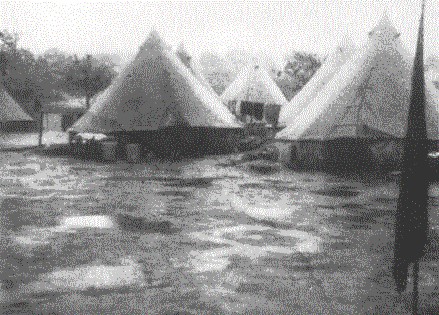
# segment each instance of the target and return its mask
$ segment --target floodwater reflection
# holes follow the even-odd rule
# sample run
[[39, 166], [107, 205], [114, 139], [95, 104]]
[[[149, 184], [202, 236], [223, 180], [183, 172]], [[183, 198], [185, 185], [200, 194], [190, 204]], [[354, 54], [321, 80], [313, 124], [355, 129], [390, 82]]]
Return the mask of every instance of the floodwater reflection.
[[[0, 235], [4, 254], [0, 255], [0, 308], [20, 314], [174, 314], [178, 313], [199, 314], [367, 314], [398, 313], [400, 304], [392, 294], [391, 265], [393, 222], [398, 191], [397, 182], [391, 179], [373, 183], [323, 174], [296, 173], [281, 169], [272, 174], [261, 174], [229, 162], [232, 157], [211, 157], [172, 164], [141, 165], [85, 163], [67, 159], [42, 157], [29, 153], [0, 154]], [[438, 297], [433, 295], [439, 274], [433, 254], [431, 260], [422, 263], [420, 276], [422, 303], [439, 305]], [[439, 221], [437, 210], [439, 189], [437, 184], [431, 184], [431, 233], [436, 234]], [[432, 252], [437, 249], [438, 237], [432, 247]]]
[[34, 246], [49, 244], [51, 238], [55, 237], [57, 233], [74, 233], [79, 229], [108, 229], [114, 227], [114, 223], [111, 217], [104, 215], [97, 215], [93, 216], [64, 216], [59, 220], [60, 224], [56, 226], [43, 228], [39, 227], [25, 227], [22, 232], [15, 236], [15, 240], [20, 244]]
[[92, 288], [98, 289], [107, 288], [114, 288], [143, 284], [143, 275], [140, 267], [132, 258], [128, 257], [121, 260], [119, 265], [100, 265], [82, 266], [72, 269], [59, 270], [43, 275], [40, 280], [35, 282], [28, 286], [28, 289], [34, 292], [73, 290], [86, 290]]

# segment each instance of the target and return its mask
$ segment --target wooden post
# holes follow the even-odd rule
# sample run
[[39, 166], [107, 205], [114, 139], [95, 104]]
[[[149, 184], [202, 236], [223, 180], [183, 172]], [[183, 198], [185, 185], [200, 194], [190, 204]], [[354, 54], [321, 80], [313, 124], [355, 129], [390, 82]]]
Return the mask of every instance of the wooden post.
[[40, 110], [39, 117], [40, 115], [39, 120], [39, 146], [42, 146], [43, 138], [43, 130], [44, 128], [43, 123], [43, 119], [44, 115], [42, 110]]
[[38, 119], [39, 140], [38, 146], [42, 146], [43, 134], [43, 115], [44, 117], [42, 105], [40, 100], [39, 100], [37, 96], [34, 101], [35, 112], [37, 113]]
[[86, 110], [89, 110], [90, 106], [90, 97], [91, 99], [90, 90], [90, 85], [91, 81], [90, 76], [91, 68], [91, 55], [88, 54], [86, 57], [87, 66], [86, 71], [86, 80], [87, 84], [85, 94], [86, 92]]
[[419, 287], [418, 289], [419, 283], [419, 260], [417, 260], [413, 265], [413, 287], [412, 306], [412, 315], [416, 315], [418, 311], [419, 299]]

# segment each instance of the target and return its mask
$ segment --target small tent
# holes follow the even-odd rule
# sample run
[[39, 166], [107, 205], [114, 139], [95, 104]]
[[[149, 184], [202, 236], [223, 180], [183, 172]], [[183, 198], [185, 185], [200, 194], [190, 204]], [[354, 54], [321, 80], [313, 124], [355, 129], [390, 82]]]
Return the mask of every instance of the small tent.
[[331, 54], [327, 56], [321, 67], [306, 84], [297, 95], [295, 95], [289, 103], [281, 109], [279, 117], [279, 123], [286, 126], [294, 124], [294, 121], [301, 111], [309, 105], [311, 101], [317, 97], [336, 74], [342, 65], [346, 63], [349, 58], [353, 55], [356, 49], [354, 44], [349, 36], [346, 35], [341, 42]]
[[[334, 161], [339, 166], [350, 162], [356, 165], [358, 159], [369, 160], [382, 160], [381, 152], [389, 151], [392, 156], [389, 160], [397, 161], [400, 156], [401, 145], [400, 141], [406, 134], [408, 110], [410, 101], [412, 62], [399, 38], [400, 35], [390, 22], [385, 13], [380, 22], [369, 34], [368, 44], [365, 49], [354, 54], [348, 60], [320, 93], [292, 120], [288, 126], [276, 135], [276, 139], [294, 141], [298, 160], [306, 161], [320, 160], [325, 157]], [[427, 128], [430, 139], [437, 139], [439, 135], [437, 127], [437, 106], [428, 105], [427, 114]]]
[[[164, 146], [164, 142], [171, 141], [175, 145], [193, 147], [203, 140], [210, 142], [203, 149], [217, 145], [219, 147], [236, 135], [240, 135], [242, 131], [242, 126], [213, 93], [206, 89], [196, 78], [171, 49], [165, 44], [156, 31], [152, 31], [148, 38], [132, 62], [124, 69], [107, 90], [100, 95], [87, 113], [70, 129], [75, 132], [82, 132], [112, 134], [119, 136], [127, 141], [143, 142], [147, 141], [149, 146]], [[165, 133], [168, 140], [162, 140]]]
[[1, 109], [0, 114], [0, 130], [3, 131], [14, 132], [27, 131], [32, 128], [33, 124], [33, 120], [31, 116], [28, 115], [12, 97], [6, 90], [6, 89], [2, 83], [0, 83], [0, 105]]
[[[247, 116], [261, 120], [265, 119], [268, 123], [277, 124], [278, 114], [282, 106], [287, 106], [288, 102], [280, 89], [266, 70], [258, 66], [246, 67], [240, 71], [237, 77], [221, 96], [222, 101], [235, 111], [237, 115], [243, 118]], [[275, 112], [274, 116], [272, 112]], [[267, 118], [267, 113], [269, 113]]]

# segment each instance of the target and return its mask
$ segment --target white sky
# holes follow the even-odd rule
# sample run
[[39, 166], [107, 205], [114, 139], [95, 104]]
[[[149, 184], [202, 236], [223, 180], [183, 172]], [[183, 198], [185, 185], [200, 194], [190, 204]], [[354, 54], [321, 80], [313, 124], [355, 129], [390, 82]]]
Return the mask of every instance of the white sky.
[[[420, 14], [421, 0], [308, 0], [281, 2], [262, 1], [258, 2], [227, 1], [223, 2], [105, 1], [24, 1], [8, 2], [0, 0], [0, 29], [6, 29], [19, 34], [20, 38], [19, 45], [39, 54], [51, 48], [57, 48], [64, 52], [82, 55], [86, 53], [101, 53], [118, 54], [125, 60], [137, 52], [138, 48], [146, 38], [152, 27], [156, 28], [167, 42], [175, 46], [182, 42], [190, 53], [196, 56], [205, 51], [224, 53], [229, 50], [237, 48], [252, 51], [263, 51], [277, 59], [295, 50], [301, 50], [313, 52], [323, 55], [331, 51], [344, 34], [350, 35], [357, 44], [366, 42], [367, 34], [376, 24], [386, 8], [391, 21], [401, 33], [401, 37], [408, 51], [413, 53]], [[439, 54], [439, 0], [426, 0], [425, 33], [425, 43], [426, 55]]]

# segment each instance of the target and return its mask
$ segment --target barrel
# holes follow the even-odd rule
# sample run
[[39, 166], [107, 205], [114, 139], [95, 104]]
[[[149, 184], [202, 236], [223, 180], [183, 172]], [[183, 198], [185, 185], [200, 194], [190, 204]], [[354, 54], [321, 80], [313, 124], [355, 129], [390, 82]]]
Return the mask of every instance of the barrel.
[[117, 158], [117, 142], [103, 142], [101, 143], [102, 155], [102, 159], [105, 161], [115, 161]]
[[126, 154], [128, 162], [135, 163], [137, 163], [140, 159], [140, 144], [127, 144], [126, 147]]

